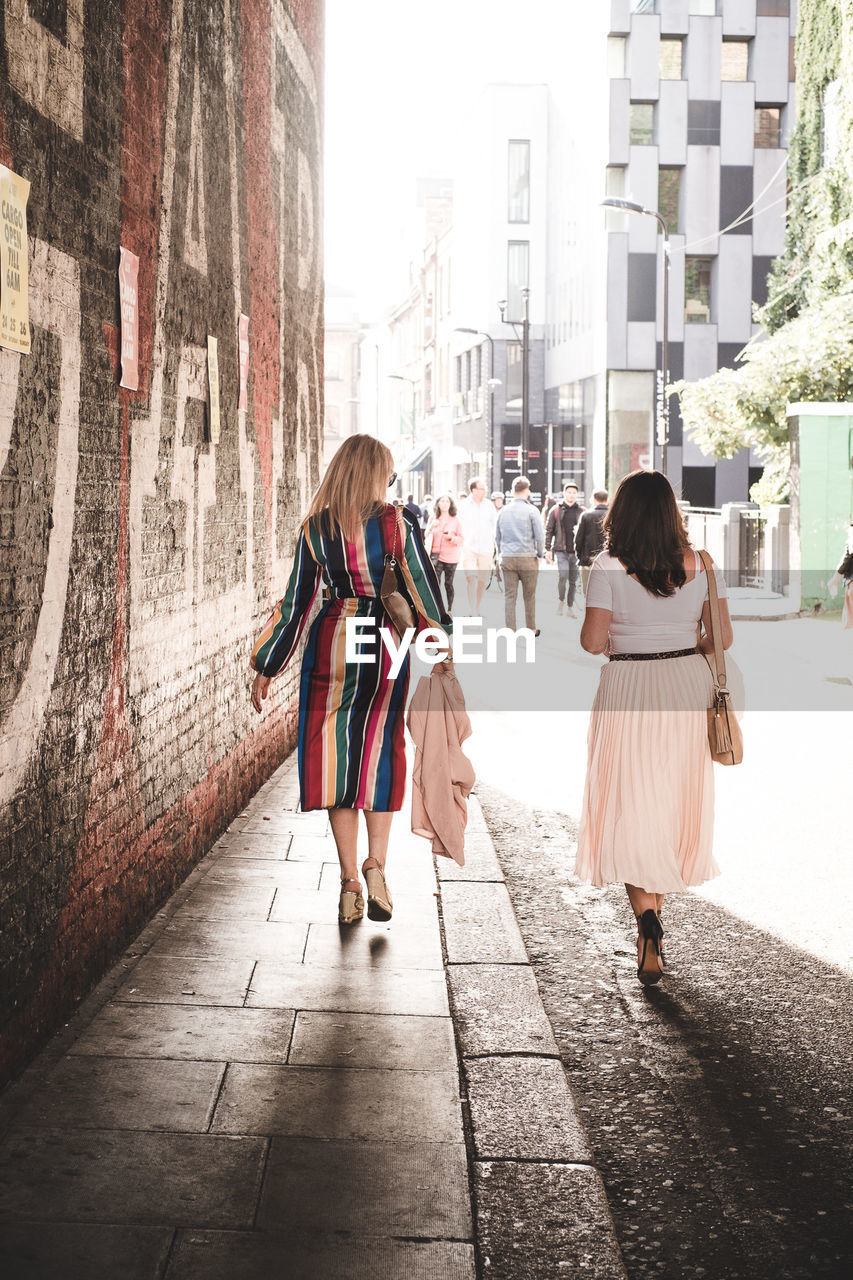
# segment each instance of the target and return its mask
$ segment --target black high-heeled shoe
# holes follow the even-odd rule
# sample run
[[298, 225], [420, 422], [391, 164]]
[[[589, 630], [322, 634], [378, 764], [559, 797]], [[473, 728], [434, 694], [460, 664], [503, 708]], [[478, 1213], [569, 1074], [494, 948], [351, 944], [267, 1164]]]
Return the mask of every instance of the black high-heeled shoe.
[[644, 985], [652, 985], [658, 983], [664, 974], [661, 941], [663, 934], [663, 929], [658, 916], [654, 910], [648, 909], [637, 917], [639, 933], [643, 940], [643, 946], [637, 973], [639, 981]]

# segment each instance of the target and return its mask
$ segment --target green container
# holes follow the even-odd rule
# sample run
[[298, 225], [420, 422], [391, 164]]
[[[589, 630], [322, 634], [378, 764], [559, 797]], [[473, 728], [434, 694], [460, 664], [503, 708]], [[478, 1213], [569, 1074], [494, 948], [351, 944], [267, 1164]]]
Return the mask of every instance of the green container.
[[838, 608], [838, 600], [831, 600], [826, 585], [842, 557], [853, 512], [853, 403], [798, 403], [788, 406], [792, 448], [792, 570], [800, 563], [801, 608]]

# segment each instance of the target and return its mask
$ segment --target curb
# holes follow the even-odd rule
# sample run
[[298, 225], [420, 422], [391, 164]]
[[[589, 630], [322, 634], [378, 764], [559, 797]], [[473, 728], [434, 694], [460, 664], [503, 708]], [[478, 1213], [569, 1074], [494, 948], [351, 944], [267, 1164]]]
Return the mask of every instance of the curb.
[[435, 859], [440, 889], [440, 917], [446, 976], [460, 1069], [460, 1090], [465, 1114], [478, 1275], [500, 1280], [537, 1280], [556, 1274], [595, 1276], [596, 1280], [628, 1280], [608, 1202], [539, 991], [479, 801], [470, 796], [465, 868], [441, 856]]

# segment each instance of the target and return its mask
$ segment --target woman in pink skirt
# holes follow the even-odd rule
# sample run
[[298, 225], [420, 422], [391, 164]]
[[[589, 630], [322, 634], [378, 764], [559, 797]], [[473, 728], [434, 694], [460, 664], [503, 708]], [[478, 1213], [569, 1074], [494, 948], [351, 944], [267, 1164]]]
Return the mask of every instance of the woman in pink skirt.
[[[690, 546], [673, 489], [660, 472], [637, 471], [622, 480], [604, 523], [605, 549], [594, 562], [589, 580], [580, 644], [589, 653], [608, 655], [590, 717], [588, 763], [576, 868], [579, 877], [596, 885], [623, 882], [638, 923], [638, 977], [642, 983], [657, 983], [663, 974], [660, 915], [665, 894], [703, 883], [720, 872], [713, 858], [713, 772], [707, 734], [707, 709], [712, 703], [713, 679], [705, 654], [712, 652], [707, 579], [697, 553]], [[722, 573], [715, 567], [724, 648], [732, 644], [732, 631]]]

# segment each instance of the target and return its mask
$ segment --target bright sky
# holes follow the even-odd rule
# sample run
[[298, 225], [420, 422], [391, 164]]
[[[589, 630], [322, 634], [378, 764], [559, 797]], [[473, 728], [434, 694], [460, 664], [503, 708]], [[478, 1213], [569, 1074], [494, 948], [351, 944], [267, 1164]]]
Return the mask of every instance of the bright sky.
[[590, 0], [326, 0], [325, 258], [327, 284], [359, 294], [364, 319], [372, 319], [406, 290], [402, 233], [414, 204], [416, 178], [453, 176], [455, 144], [472, 101], [489, 82], [547, 82], [566, 72], [567, 45], [581, 37]]

